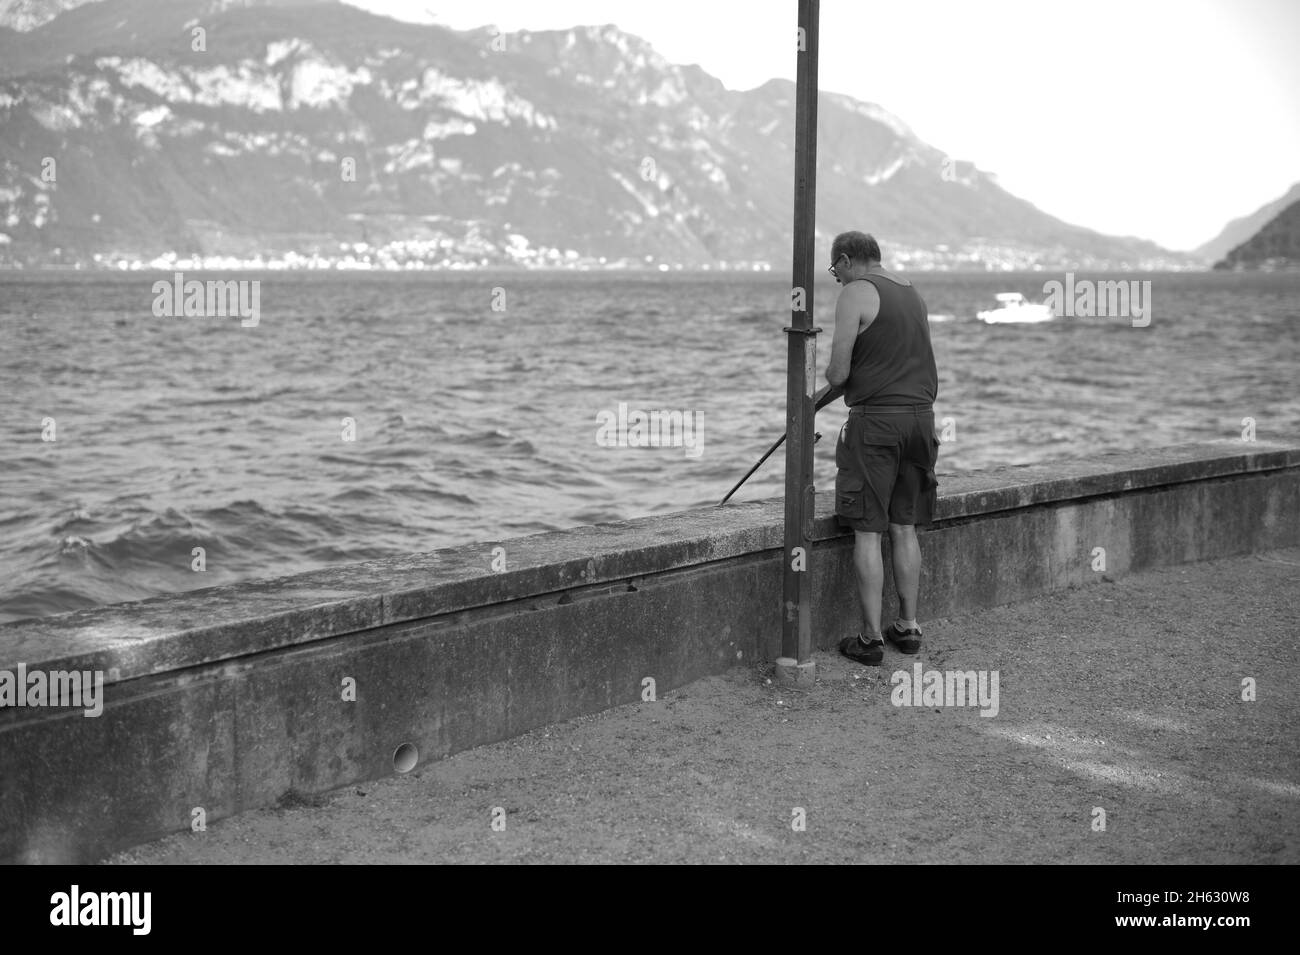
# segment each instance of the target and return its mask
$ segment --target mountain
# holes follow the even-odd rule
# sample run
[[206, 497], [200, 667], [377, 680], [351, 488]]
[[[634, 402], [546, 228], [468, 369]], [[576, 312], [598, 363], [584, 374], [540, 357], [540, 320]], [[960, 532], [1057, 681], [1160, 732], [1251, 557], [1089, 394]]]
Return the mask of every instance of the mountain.
[[67, 10], [79, 6], [93, 0], [0, 0], [0, 28], [23, 32], [32, 30], [50, 21]]
[[1223, 260], [1229, 251], [1247, 241], [1284, 209], [1300, 200], [1300, 182], [1296, 182], [1285, 195], [1263, 206], [1249, 215], [1230, 221], [1215, 238], [1193, 250], [1192, 254], [1212, 262]]
[[[672, 65], [643, 40], [608, 26], [504, 34], [401, 23], [334, 2], [222, 0], [102, 0], [70, 9], [27, 32], [0, 31], [0, 264], [135, 266], [149, 264], [421, 267], [478, 265], [784, 268], [791, 254], [794, 83], [776, 79], [750, 91], [730, 91], [699, 67]], [[1107, 236], [1062, 222], [1003, 190], [991, 175], [945, 156], [880, 107], [826, 91], [819, 100], [818, 249], [824, 255], [835, 233], [857, 227], [877, 234], [890, 262], [903, 267], [1028, 268], [1180, 267], [1193, 260], [1145, 241]]]
[[1215, 265], [1215, 269], [1250, 270], [1300, 269], [1300, 200], [1292, 203], [1268, 222], [1250, 239], [1232, 249], [1224, 259]]

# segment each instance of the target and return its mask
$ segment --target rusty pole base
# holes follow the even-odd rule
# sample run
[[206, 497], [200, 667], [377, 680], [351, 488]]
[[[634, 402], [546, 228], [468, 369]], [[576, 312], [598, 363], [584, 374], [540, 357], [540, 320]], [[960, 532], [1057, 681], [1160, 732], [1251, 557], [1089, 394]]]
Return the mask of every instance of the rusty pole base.
[[800, 664], [796, 659], [788, 657], [781, 657], [776, 660], [775, 667], [776, 681], [778, 685], [799, 689], [812, 689], [816, 681], [816, 662], [812, 660]]

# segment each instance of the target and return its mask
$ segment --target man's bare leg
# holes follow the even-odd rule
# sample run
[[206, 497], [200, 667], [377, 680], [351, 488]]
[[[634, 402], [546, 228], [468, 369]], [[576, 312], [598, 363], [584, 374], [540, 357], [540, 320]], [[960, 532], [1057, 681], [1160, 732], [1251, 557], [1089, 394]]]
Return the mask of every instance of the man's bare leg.
[[920, 549], [915, 526], [889, 523], [892, 549], [892, 566], [899, 603], [900, 618], [907, 621], [915, 621], [918, 610], [918, 601], [921, 561]]
[[866, 626], [863, 636], [868, 641], [876, 639], [881, 635], [881, 622], [883, 582], [884, 576], [880, 532], [855, 531], [854, 560], [861, 605]]

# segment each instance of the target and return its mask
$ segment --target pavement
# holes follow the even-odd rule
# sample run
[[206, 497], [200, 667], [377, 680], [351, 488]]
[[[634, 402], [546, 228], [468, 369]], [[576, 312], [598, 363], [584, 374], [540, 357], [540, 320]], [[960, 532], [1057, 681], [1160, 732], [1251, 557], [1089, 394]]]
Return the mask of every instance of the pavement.
[[[881, 667], [861, 667], [833, 652], [816, 654], [818, 684], [801, 693], [776, 686], [770, 665], [739, 667], [646, 702], [612, 709], [418, 766], [415, 771], [243, 814], [120, 853], [108, 863], [705, 863], [1300, 863], [1300, 548], [1138, 573], [996, 609], [927, 622], [922, 652], [910, 658], [889, 647]], [[913, 675], [919, 662], [924, 686], [945, 674], [973, 672], [984, 702], [905, 692], [895, 674]]]

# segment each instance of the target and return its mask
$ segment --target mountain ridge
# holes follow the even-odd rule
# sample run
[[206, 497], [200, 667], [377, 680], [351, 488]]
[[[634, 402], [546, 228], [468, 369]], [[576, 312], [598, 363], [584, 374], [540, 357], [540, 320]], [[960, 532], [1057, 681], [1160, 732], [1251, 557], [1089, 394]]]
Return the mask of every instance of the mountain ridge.
[[1215, 270], [1300, 270], [1300, 199], [1289, 204], [1246, 241], [1233, 248], [1225, 257], [1214, 265]]
[[[401, 23], [330, 0], [233, 6], [220, 0], [99, 0], [64, 13], [23, 36], [24, 53], [0, 70], [0, 259], [10, 265], [93, 264], [122, 267], [184, 260], [254, 262], [271, 257], [312, 265], [345, 260], [377, 267], [451, 267], [489, 264], [752, 268], [788, 260], [792, 212], [794, 83], [777, 79], [747, 91], [732, 91], [697, 65], [672, 65], [646, 41], [609, 25], [499, 34], [487, 27], [468, 31]], [[915, 267], [1024, 268], [1181, 267], [1192, 260], [1142, 240], [1111, 237], [1062, 222], [1000, 188], [995, 178], [920, 141], [904, 122], [876, 105], [824, 91], [819, 99], [818, 248], [847, 228], [873, 230], [897, 264]], [[42, 164], [51, 158], [60, 170], [54, 181], [42, 182]], [[196, 24], [205, 28], [205, 49], [191, 49]]]
[[1297, 182], [1283, 195], [1263, 205], [1253, 212], [1229, 221], [1215, 237], [1192, 250], [1193, 254], [1214, 262], [1222, 261], [1233, 248], [1246, 242], [1284, 209], [1300, 199], [1300, 182]]

